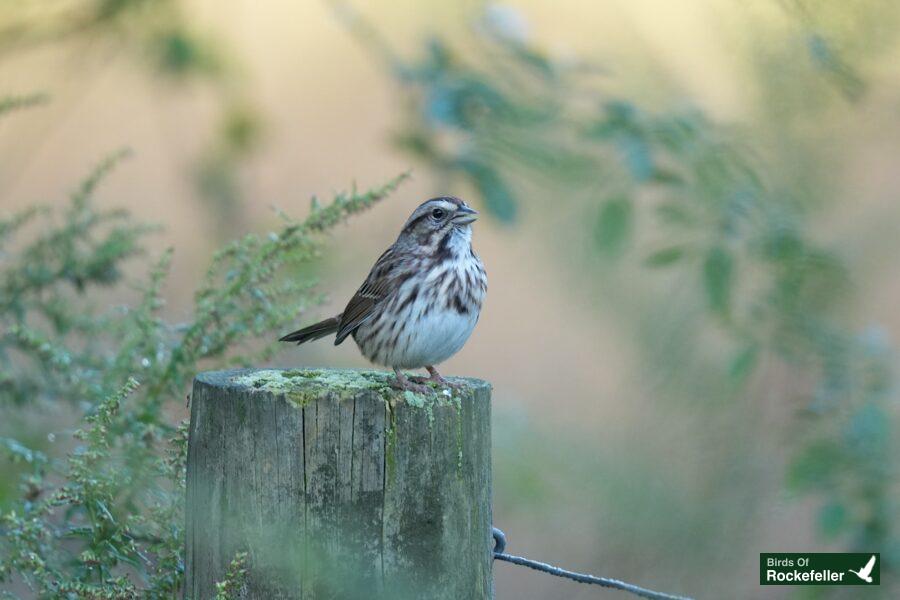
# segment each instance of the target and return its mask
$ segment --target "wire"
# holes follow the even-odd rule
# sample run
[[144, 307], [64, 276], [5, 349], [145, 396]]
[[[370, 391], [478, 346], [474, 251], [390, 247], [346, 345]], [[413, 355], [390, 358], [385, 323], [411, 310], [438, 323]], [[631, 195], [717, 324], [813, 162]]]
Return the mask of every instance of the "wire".
[[495, 544], [493, 554], [495, 560], [499, 560], [526, 567], [559, 577], [566, 578], [581, 583], [598, 585], [604, 587], [622, 590], [638, 596], [652, 600], [691, 600], [691, 598], [654, 591], [615, 579], [608, 578], [579, 573], [560, 568], [552, 565], [505, 553], [506, 545], [506, 536], [500, 529], [493, 527], [492, 532]]

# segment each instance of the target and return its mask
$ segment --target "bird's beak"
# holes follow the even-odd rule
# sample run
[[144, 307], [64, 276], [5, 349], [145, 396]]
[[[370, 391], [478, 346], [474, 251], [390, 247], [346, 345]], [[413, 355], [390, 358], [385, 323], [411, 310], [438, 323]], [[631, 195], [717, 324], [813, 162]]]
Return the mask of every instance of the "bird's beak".
[[469, 224], [478, 219], [478, 212], [466, 206], [461, 207], [457, 208], [456, 213], [452, 220], [454, 224], [461, 225]]

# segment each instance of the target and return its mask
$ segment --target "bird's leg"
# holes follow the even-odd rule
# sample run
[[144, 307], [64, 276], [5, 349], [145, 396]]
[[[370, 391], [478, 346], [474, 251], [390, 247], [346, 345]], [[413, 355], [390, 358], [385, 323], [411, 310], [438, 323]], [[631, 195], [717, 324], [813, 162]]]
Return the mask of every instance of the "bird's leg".
[[446, 386], [455, 389], [462, 387], [462, 384], [453, 383], [441, 376], [434, 366], [428, 365], [425, 367], [429, 373], [429, 377], [415, 377], [410, 379], [419, 383], [433, 382], [441, 386]]
[[428, 386], [410, 381], [398, 368], [393, 368], [396, 376], [399, 389], [411, 391], [418, 393], [429, 393], [432, 391]]

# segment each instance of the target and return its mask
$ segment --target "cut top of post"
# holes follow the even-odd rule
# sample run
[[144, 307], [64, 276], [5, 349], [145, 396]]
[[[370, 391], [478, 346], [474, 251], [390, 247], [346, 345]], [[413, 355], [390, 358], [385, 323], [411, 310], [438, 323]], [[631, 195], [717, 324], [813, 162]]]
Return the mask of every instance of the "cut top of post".
[[436, 402], [451, 402], [466, 394], [482, 389], [490, 389], [490, 384], [482, 380], [471, 378], [449, 377], [448, 380], [463, 387], [456, 389], [429, 383], [433, 393], [421, 394], [407, 390], [401, 390], [395, 387], [396, 380], [393, 373], [373, 370], [299, 368], [295, 369], [254, 369], [204, 372], [196, 378], [207, 386], [236, 388], [251, 392], [256, 391], [281, 396], [297, 407], [303, 407], [326, 394], [351, 397], [363, 392], [374, 392], [390, 403], [403, 402], [411, 406], [421, 408], [432, 405]]

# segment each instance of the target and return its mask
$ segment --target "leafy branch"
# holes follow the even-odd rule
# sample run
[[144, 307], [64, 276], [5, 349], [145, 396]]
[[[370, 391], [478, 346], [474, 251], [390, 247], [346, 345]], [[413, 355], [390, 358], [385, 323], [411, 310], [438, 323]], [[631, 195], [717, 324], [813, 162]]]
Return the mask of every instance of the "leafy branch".
[[[343, 17], [349, 28], [381, 55], [398, 81], [406, 112], [396, 137], [398, 145], [446, 179], [461, 180], [472, 187], [490, 215], [511, 224], [530, 203], [578, 215], [569, 225], [576, 231], [588, 222], [584, 237], [592, 238], [594, 252], [583, 271], [597, 281], [611, 274], [607, 267], [637, 246], [651, 272], [670, 271], [692, 286], [706, 313], [697, 326], [724, 336], [728, 359], [709, 366], [729, 376], [736, 387], [746, 383], [766, 354], [813, 381], [801, 419], [795, 421], [797, 443], [786, 480], [793, 490], [819, 493], [823, 500], [819, 520], [824, 536], [842, 536], [851, 548], [896, 548], [896, 508], [890, 502], [899, 467], [890, 442], [896, 423], [887, 405], [895, 396], [892, 349], [874, 331], [856, 332], [847, 326], [841, 312], [853, 290], [847, 268], [836, 252], [819, 244], [809, 230], [809, 206], [802, 188], [779, 172], [746, 130], [713, 120], [697, 107], [653, 112], [628, 97], [606, 93], [596, 80], [597, 68], [582, 61], [558, 61], [516, 33], [510, 23], [486, 17], [466, 45], [479, 48], [479, 62], [440, 36], [429, 40], [422, 53], [413, 61], [402, 58], [356, 13], [349, 18]], [[886, 561], [900, 560], [893, 552]]]
[[[183, 403], [186, 384], [202, 364], [248, 364], [271, 353], [273, 334], [320, 300], [309, 277], [297, 275], [300, 267], [318, 259], [322, 234], [388, 196], [409, 175], [403, 174], [377, 189], [341, 193], [323, 207], [315, 200], [308, 216], [300, 221], [284, 216], [283, 228], [266, 236], [248, 235], [217, 252], [196, 293], [191, 319], [176, 325], [163, 319], [163, 292], [173, 252], [168, 249], [152, 264], [142, 285], [126, 280], [122, 264], [143, 254], [143, 238], [157, 228], [134, 222], [126, 211], [97, 211], [91, 202], [97, 187], [126, 154], [120, 152], [103, 161], [76, 189], [58, 221], [49, 209], [31, 209], [3, 220], [0, 259], [0, 356], [0, 410], [10, 411], [18, 404], [38, 409], [63, 403], [84, 413], [85, 426], [74, 433], [75, 449], [64, 462], [56, 459], [54, 448], [38, 449], [10, 437], [0, 440], [7, 455], [24, 467], [21, 499], [0, 519], [0, 582], [20, 582], [38, 596], [72, 596], [98, 598], [170, 598], [181, 589], [184, 568], [182, 519], [187, 427], [171, 423], [170, 408]], [[138, 292], [132, 305], [99, 310], [92, 305], [99, 291], [111, 288]], [[28, 244], [10, 244], [30, 227], [35, 232]]]

